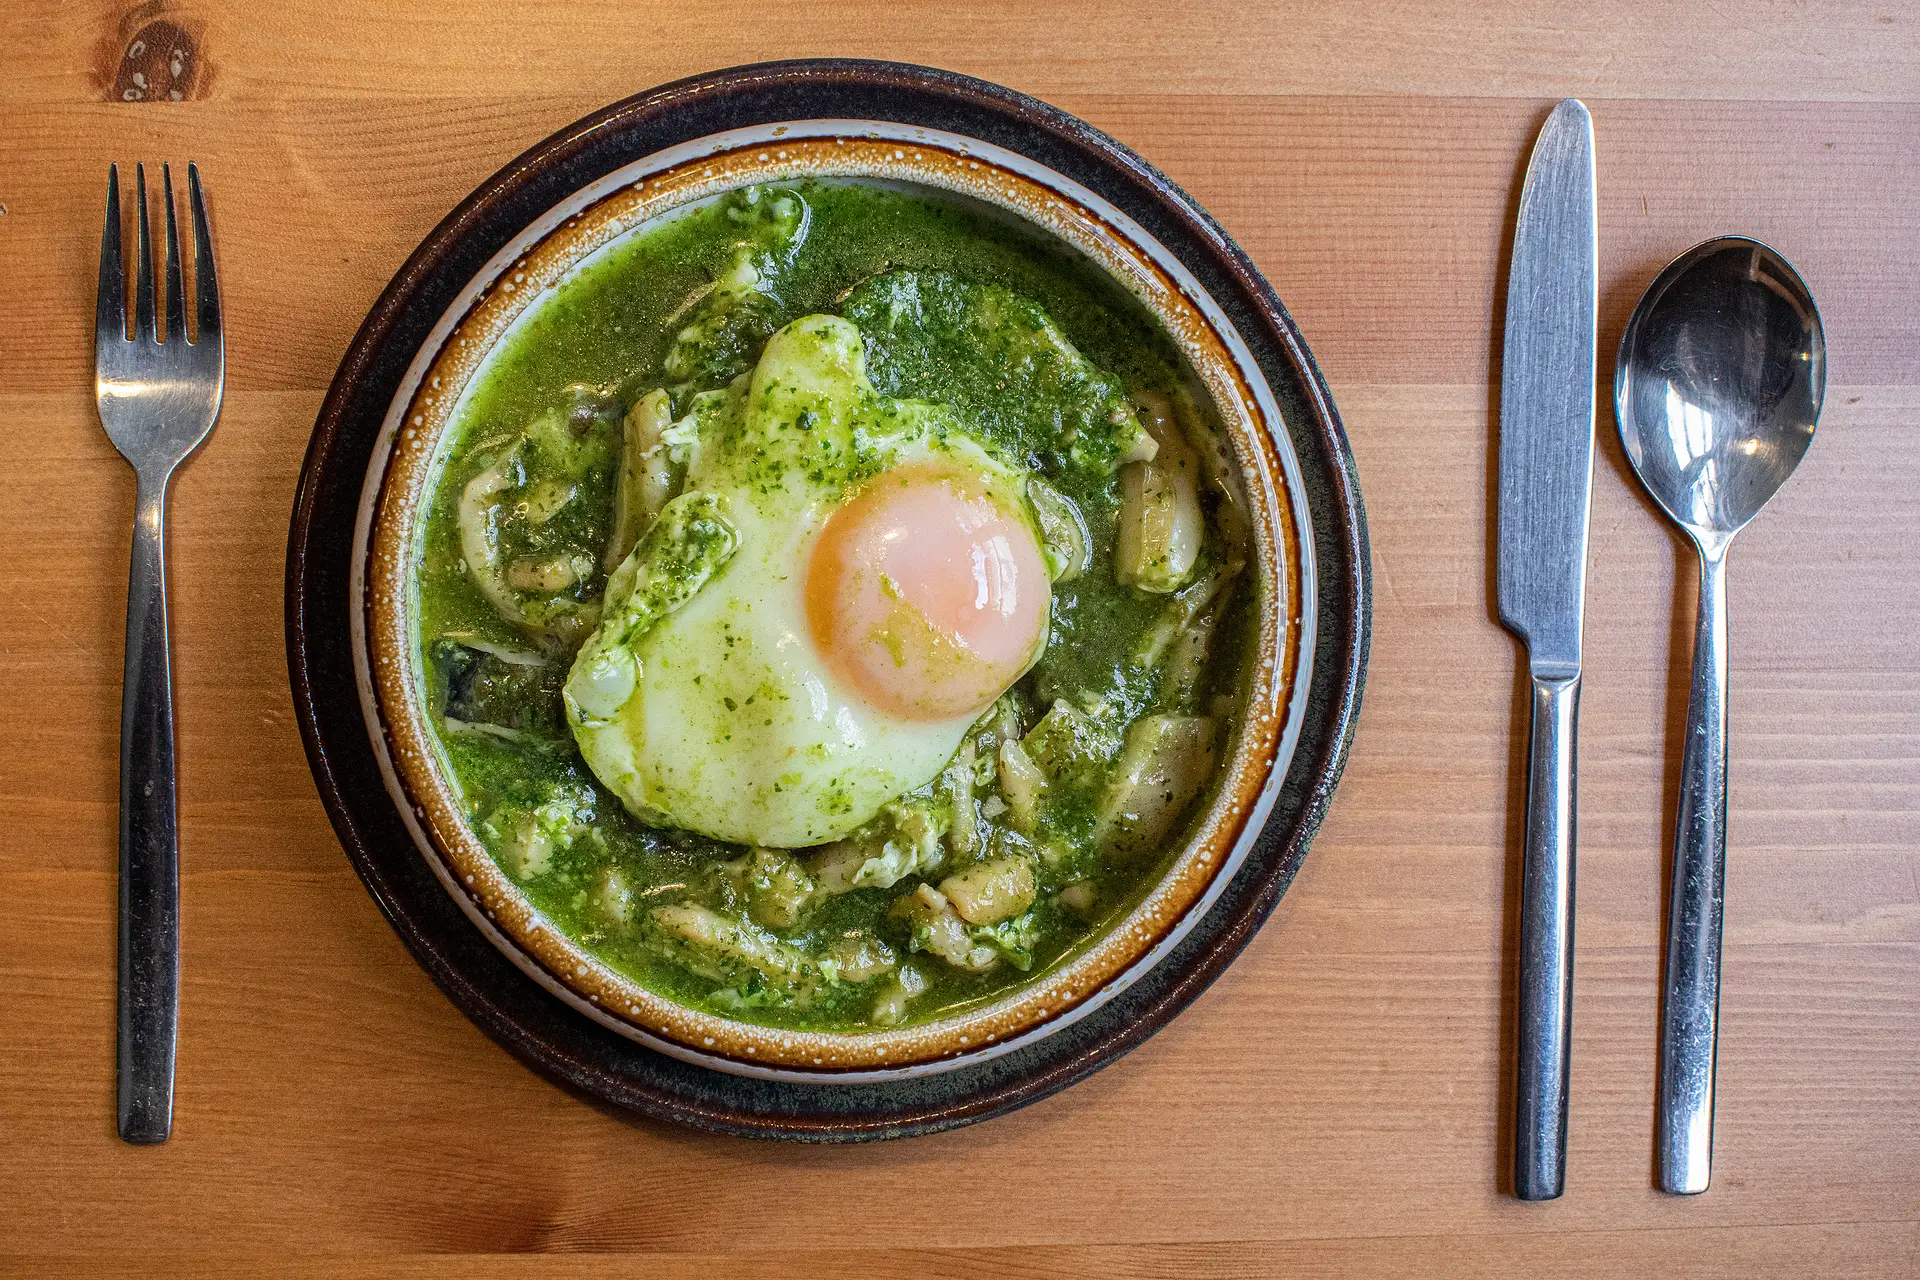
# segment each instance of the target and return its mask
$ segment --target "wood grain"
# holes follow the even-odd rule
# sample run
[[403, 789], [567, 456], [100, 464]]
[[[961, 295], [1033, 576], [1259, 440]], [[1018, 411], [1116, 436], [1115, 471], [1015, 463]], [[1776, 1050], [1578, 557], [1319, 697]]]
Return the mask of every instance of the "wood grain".
[[[1092, 5], [1057, 23], [1018, 3], [729, 6], [318, 3], [55, 6], [39, 0], [0, 10], [0, 413], [11, 449], [0, 502], [0, 842], [0, 1274], [1005, 1276], [1915, 1275], [1920, 1260], [1920, 450], [1920, 17], [1911, 6], [1383, 3]], [[550, 130], [622, 94], [718, 64], [822, 52], [927, 60], [1038, 92], [1116, 134], [1188, 186], [1256, 256], [1307, 332], [1348, 422], [1370, 511], [1377, 590], [1373, 668], [1347, 780], [1305, 870], [1267, 930], [1193, 1010], [1120, 1065], [1030, 1110], [962, 1133], [859, 1150], [782, 1149], [626, 1122], [582, 1105], [528, 1073], [460, 1017], [412, 962], [348, 869], [316, 800], [290, 716], [280, 625], [280, 566], [294, 479], [320, 397], [362, 313], [417, 240], [475, 183]], [[1663, 885], [1690, 638], [1692, 568], [1634, 487], [1606, 420], [1594, 508], [1582, 784], [1580, 933], [1570, 1191], [1554, 1205], [1520, 1206], [1496, 1190], [1516, 768], [1515, 649], [1487, 607], [1488, 459], [1501, 243], [1526, 145], [1551, 99], [1574, 92], [1595, 111], [1602, 190], [1603, 344], [1664, 260], [1709, 234], [1754, 233], [1795, 259], [1821, 299], [1832, 353], [1828, 410], [1804, 469], [1742, 540], [1734, 562], [1733, 804], [1717, 1175], [1709, 1196], [1674, 1201], [1651, 1190], [1652, 1089]], [[193, 157], [206, 171], [231, 324], [229, 401], [216, 435], [176, 484], [172, 573], [181, 757], [184, 993], [176, 1138], [151, 1151], [112, 1137], [117, 708], [131, 480], [92, 415], [89, 331], [105, 163]], [[201, 61], [181, 104], [108, 102], [129, 29], [158, 15], [192, 33]]]

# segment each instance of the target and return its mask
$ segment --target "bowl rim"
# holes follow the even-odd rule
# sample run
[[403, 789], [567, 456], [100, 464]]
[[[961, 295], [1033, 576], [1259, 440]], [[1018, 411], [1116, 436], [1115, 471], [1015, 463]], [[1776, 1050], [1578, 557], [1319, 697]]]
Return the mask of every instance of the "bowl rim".
[[[1092, 1011], [1164, 957], [1214, 902], [1270, 811], [1304, 715], [1303, 679], [1313, 648], [1311, 520], [1278, 404], [1232, 325], [1190, 272], [1145, 230], [1070, 178], [1015, 152], [962, 135], [881, 121], [817, 119], [770, 123], [704, 136], [631, 162], [572, 193], [535, 218], [466, 283], [420, 346], [392, 402], [369, 464], [355, 537], [354, 661], [368, 728], [385, 780], [421, 852], [476, 926], [534, 979], [590, 1016], [657, 1049], [740, 1073], [829, 1075], [850, 1083], [878, 1080], [999, 1056]], [[422, 699], [416, 565], [424, 511], [443, 475], [452, 424], [493, 357], [557, 290], [595, 260], [674, 213], [746, 184], [802, 178], [886, 180], [971, 197], [1026, 219], [1031, 233], [1069, 245], [1136, 296], [1185, 354], [1223, 419], [1245, 491], [1259, 566], [1258, 646], [1251, 658], [1253, 688], [1227, 739], [1232, 744], [1210, 806], [1191, 825], [1172, 862], [1125, 914], [1082, 941], [1058, 963], [981, 1004], [928, 1022], [858, 1033], [779, 1029], [698, 1009], [663, 995], [603, 960], [555, 924], [497, 865], [473, 833]]]
[[[481, 183], [415, 249], [368, 311], [319, 410], [300, 475], [287, 539], [285, 633], [296, 718], [322, 803], [355, 870], [410, 952], [455, 1004], [493, 1038], [553, 1081], [618, 1108], [718, 1131], [808, 1141], [861, 1141], [952, 1128], [1023, 1106], [1082, 1079], [1146, 1040], [1208, 988], [1263, 924], [1299, 870], [1343, 771], [1363, 690], [1370, 642], [1371, 571], [1365, 515], [1354, 460], [1324, 376], [1273, 288], [1208, 213], [1150, 164], [1085, 122], [1017, 92], [956, 73], [901, 63], [829, 58], [746, 65], [701, 73], [616, 102], [555, 132]], [[693, 1069], [639, 1048], [552, 1000], [471, 930], [419, 858], [374, 770], [342, 640], [348, 614], [346, 552], [362, 463], [397, 371], [457, 279], [562, 186], [658, 146], [734, 121], [769, 119], [797, 102], [810, 114], [856, 114], [927, 123], [954, 121], [1052, 161], [1120, 204], [1169, 241], [1211, 284], [1253, 343], [1258, 363], [1290, 409], [1290, 441], [1308, 466], [1318, 562], [1319, 617], [1328, 642], [1315, 650], [1307, 753], [1297, 754], [1278, 808], [1216, 915], [1162, 968], [1075, 1030], [999, 1063], [918, 1082], [845, 1092], [808, 1083], [756, 1082]]]

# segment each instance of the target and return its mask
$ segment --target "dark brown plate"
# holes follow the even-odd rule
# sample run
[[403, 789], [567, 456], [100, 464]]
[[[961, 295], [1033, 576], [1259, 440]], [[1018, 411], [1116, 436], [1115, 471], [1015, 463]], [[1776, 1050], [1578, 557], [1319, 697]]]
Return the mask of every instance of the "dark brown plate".
[[[312, 769], [335, 828], [364, 883], [417, 959], [472, 1020], [529, 1064], [561, 1084], [625, 1110], [731, 1133], [809, 1141], [859, 1141], [935, 1131], [998, 1115], [1067, 1086], [1135, 1047], [1198, 996], [1250, 940], [1296, 872], [1339, 778], [1363, 683], [1371, 600], [1364, 515], [1349, 450], [1324, 380], [1273, 290], [1214, 221], [1159, 172], [1092, 127], [1020, 94], [951, 73], [889, 63], [825, 60], [754, 65], [695, 77], [626, 100], [556, 133], [490, 178], [427, 237], [381, 296], [346, 354], [318, 419], [303, 471], [289, 538], [286, 617], [292, 689]], [[878, 1084], [802, 1083], [725, 1074], [655, 1053], [576, 1012], [533, 982], [474, 927], [432, 874], [397, 813], [373, 753], [356, 688], [350, 624], [353, 532], [368, 464], [389, 406], [427, 332], [474, 273], [541, 212], [592, 180], [661, 149], [748, 125], [819, 118], [893, 121], [958, 133], [1020, 152], [1087, 186], [1143, 225], [1203, 283], [1248, 346], [1283, 412], [1312, 523], [1317, 632], [1304, 719], [1281, 794], [1250, 855], [1213, 906], [1166, 959], [1091, 1015], [1007, 1056], [946, 1072]]]

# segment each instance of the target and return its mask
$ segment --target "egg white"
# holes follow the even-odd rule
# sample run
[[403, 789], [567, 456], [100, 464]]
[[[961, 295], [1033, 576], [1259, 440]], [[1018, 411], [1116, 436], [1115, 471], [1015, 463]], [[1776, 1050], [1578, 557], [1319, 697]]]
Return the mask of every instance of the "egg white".
[[638, 673], [632, 695], [606, 718], [587, 716], [569, 702], [576, 741], [593, 772], [642, 820], [746, 844], [796, 848], [838, 839], [870, 819], [885, 802], [934, 778], [955, 753], [975, 715], [934, 722], [904, 720], [874, 708], [832, 673], [807, 626], [804, 590], [808, 555], [822, 524], [864, 479], [904, 464], [932, 462], [983, 480], [1006, 510], [1018, 512], [1039, 537], [1025, 494], [1025, 472], [995, 458], [962, 431], [945, 407], [883, 399], [870, 387], [858, 329], [838, 317], [812, 316], [794, 322], [771, 338], [740, 403], [722, 416], [690, 466], [686, 489], [714, 494], [738, 538], [737, 552], [690, 599], [630, 644]]

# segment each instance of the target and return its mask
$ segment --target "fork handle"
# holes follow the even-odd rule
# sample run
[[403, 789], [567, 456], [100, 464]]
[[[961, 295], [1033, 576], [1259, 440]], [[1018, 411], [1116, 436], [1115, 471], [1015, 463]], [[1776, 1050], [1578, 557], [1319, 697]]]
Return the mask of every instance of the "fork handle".
[[178, 856], [174, 730], [165, 572], [165, 518], [167, 475], [140, 474], [131, 552], [122, 708], [120, 826], [118, 1038], [118, 1129], [128, 1143], [153, 1144], [167, 1140], [171, 1126], [176, 1043], [178, 987]]

